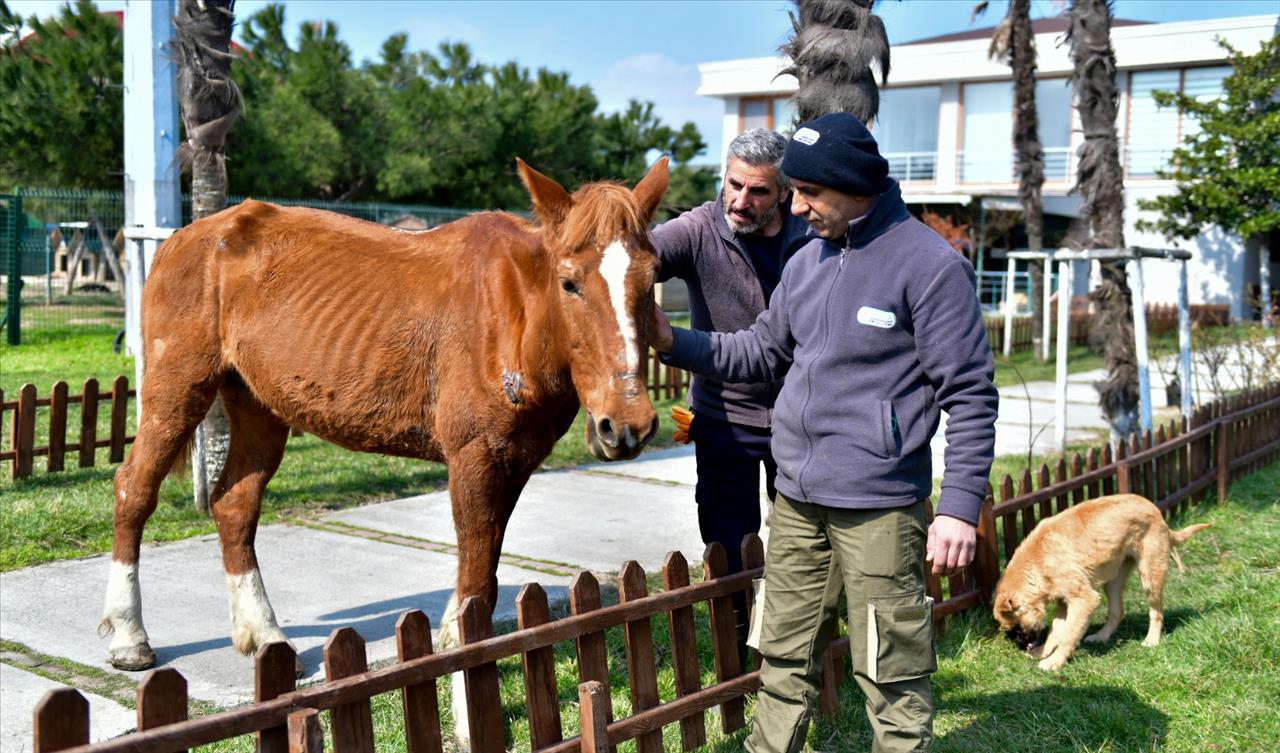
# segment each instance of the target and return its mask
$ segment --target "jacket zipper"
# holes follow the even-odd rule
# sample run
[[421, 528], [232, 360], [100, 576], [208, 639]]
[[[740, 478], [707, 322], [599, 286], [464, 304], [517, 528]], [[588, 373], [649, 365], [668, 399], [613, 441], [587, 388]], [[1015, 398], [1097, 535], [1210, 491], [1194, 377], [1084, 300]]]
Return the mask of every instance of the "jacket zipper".
[[[797, 478], [798, 483], [803, 501], [810, 501], [809, 496], [805, 489], [803, 479], [808, 468], [811, 464], [814, 454], [813, 442], [806, 428], [805, 416], [812, 398], [812, 377], [813, 367], [806, 371], [806, 394], [800, 417], [801, 431], [806, 440], [807, 450], [805, 461]], [[822, 343], [819, 351], [812, 364], [820, 363], [822, 356], [829, 344], [830, 336], [830, 316], [825, 316], [830, 306], [831, 299], [835, 292], [847, 250], [843, 248], [838, 263], [837, 273], [833, 276], [824, 302], [823, 317], [824, 326]]]

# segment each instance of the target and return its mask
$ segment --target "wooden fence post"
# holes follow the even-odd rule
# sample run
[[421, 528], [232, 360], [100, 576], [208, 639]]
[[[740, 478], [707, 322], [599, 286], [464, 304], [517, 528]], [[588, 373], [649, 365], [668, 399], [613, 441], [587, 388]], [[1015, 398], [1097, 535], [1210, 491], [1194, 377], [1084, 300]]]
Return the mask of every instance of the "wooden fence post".
[[[523, 653], [524, 680], [531, 746], [534, 751], [562, 740], [560, 711], [558, 700], [554, 653], [552, 647], [548, 646]], [[543, 588], [536, 583], [529, 583], [522, 587], [516, 598], [518, 629], [525, 630], [551, 622], [547, 597]]]
[[324, 749], [323, 734], [318, 710], [309, 708], [291, 712], [287, 717], [287, 749], [289, 753], [323, 753]]
[[1217, 501], [1219, 505], [1225, 503], [1230, 486], [1230, 475], [1229, 470], [1230, 454], [1228, 448], [1230, 440], [1230, 430], [1229, 421], [1220, 417], [1215, 430], [1215, 436], [1217, 472]]
[[[330, 710], [333, 753], [372, 753], [374, 746], [371, 709], [368, 699], [336, 707]], [[324, 645], [323, 651], [326, 680], [331, 681], [367, 672], [367, 659], [364, 640], [355, 630], [348, 626], [334, 630]]]
[[990, 486], [988, 484], [988, 495], [981, 505], [977, 531], [977, 544], [974, 560], [974, 572], [983, 603], [991, 606], [999, 574], [998, 553], [995, 520], [993, 513], [994, 503]]
[[[710, 616], [715, 669], [718, 681], [723, 682], [739, 676], [741, 671], [732, 603], [730, 595], [710, 599]], [[713, 542], [704, 549], [704, 571], [706, 580], [711, 580], [728, 574], [727, 556], [723, 547], [719, 542]], [[727, 700], [721, 704], [722, 731], [727, 734], [745, 726], [744, 700], [740, 697]]]
[[89, 743], [89, 703], [82, 694], [73, 688], [65, 687], [48, 691], [33, 710], [33, 753], [50, 753]]
[[[407, 686], [402, 689], [402, 705], [405, 722], [405, 741], [408, 753], [440, 753], [443, 748], [439, 719], [439, 704], [436, 680], [430, 679], [419, 684]], [[426, 615], [418, 609], [402, 614], [396, 624], [397, 657], [400, 663], [432, 654], [433, 650], [430, 623]]]
[[[580, 684], [594, 682], [601, 687], [605, 699], [609, 699], [611, 695], [607, 662], [607, 650], [605, 634], [601, 631], [580, 636], [576, 640], [576, 651], [578, 662]], [[598, 581], [591, 573], [585, 571], [577, 573], [570, 585], [570, 606], [572, 614], [581, 615], [601, 608], [601, 599]], [[612, 705], [606, 700], [602, 724], [607, 725], [612, 719]]]
[[[501, 708], [499, 678], [496, 663], [491, 662], [464, 671], [466, 703], [468, 714], [471, 747], [472, 753], [505, 753], [505, 736]], [[493, 637], [492, 617], [489, 606], [479, 597], [470, 596], [464, 600], [458, 612], [459, 641], [463, 647]]]
[[32, 384], [24, 384], [19, 393], [17, 410], [12, 428], [12, 444], [15, 456], [11, 469], [11, 479], [30, 477], [33, 470], [33, 453], [35, 441], [36, 387]]
[[611, 715], [611, 701], [609, 691], [602, 683], [593, 680], [581, 683], [579, 687], [580, 719], [580, 740], [582, 753], [605, 753], [611, 749], [608, 740], [607, 726]]
[[[647, 616], [637, 620], [626, 622], [623, 626], [625, 652], [627, 661], [632, 712], [637, 713], [656, 707], [659, 703], [651, 619]], [[619, 575], [620, 597], [622, 603], [634, 602], [647, 596], [646, 573], [635, 560], [629, 560], [623, 564]], [[640, 735], [636, 740], [638, 753], [663, 753], [661, 728]]]
[[147, 730], [187, 720], [188, 716], [188, 703], [187, 682], [177, 670], [172, 668], [163, 668], [149, 671], [139, 685], [136, 692], [137, 706], [136, 713], [137, 727], [139, 731]]
[[[688, 695], [700, 689], [700, 673], [695, 622], [692, 606], [672, 610], [669, 616], [669, 628], [672, 653], [672, 666], [677, 698]], [[666, 591], [673, 591], [690, 585], [687, 561], [679, 551], [672, 551], [666, 557], [663, 564], [663, 586]], [[692, 750], [706, 745], [705, 713], [700, 712], [680, 720], [682, 750]]]
[[81, 408], [81, 422], [79, 444], [79, 464], [80, 468], [93, 467], [96, 453], [97, 420], [99, 401], [99, 386], [96, 379], [90, 378], [85, 381], [82, 391]]
[[60, 380], [54, 384], [50, 400], [50, 417], [47, 471], [54, 472], [63, 471], [66, 446], [67, 415], [68, 397], [68, 386], [66, 382]]
[[122, 462], [124, 458], [124, 449], [127, 430], [128, 380], [126, 376], [121, 375], [114, 380], [111, 399], [111, 428], [109, 450], [109, 462], [114, 463]]
[[[279, 641], [258, 647], [255, 656], [254, 701], [259, 704], [296, 690], [297, 662], [295, 650], [287, 642]], [[257, 753], [286, 753], [289, 749], [289, 730], [286, 724], [275, 728], [258, 731], [257, 736]]]

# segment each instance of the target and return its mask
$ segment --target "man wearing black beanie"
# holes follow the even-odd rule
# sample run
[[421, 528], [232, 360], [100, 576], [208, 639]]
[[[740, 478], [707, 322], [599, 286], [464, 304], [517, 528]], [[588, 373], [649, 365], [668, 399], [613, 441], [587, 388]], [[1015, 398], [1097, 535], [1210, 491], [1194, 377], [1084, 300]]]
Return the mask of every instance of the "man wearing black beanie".
[[[932, 635], [932, 602], [923, 589], [926, 560], [939, 577], [956, 574], [973, 560], [976, 524], [992, 463], [998, 394], [993, 384], [994, 364], [978, 305], [973, 268], [938, 235], [910, 215], [869, 130], [853, 115], [835, 112], [800, 125], [787, 145], [782, 166], [793, 185], [792, 213], [805, 218], [817, 236], [790, 260], [768, 307], [749, 329], [727, 334], [672, 329], [659, 311], [652, 345], [667, 363], [734, 381], [783, 381], [775, 408], [771, 450], [777, 463], [776, 496], [766, 559], [766, 584], [761, 635], [761, 685], [746, 749], [755, 753], [801, 751], [818, 695], [823, 651], [835, 634], [838, 596], [845, 591], [854, 675], [866, 696], [875, 752], [927, 750], [931, 742], [933, 709], [929, 677], [936, 667]], [[932, 491], [931, 441], [944, 409], [948, 414], [945, 468], [933, 523], [926, 528], [925, 505]]]

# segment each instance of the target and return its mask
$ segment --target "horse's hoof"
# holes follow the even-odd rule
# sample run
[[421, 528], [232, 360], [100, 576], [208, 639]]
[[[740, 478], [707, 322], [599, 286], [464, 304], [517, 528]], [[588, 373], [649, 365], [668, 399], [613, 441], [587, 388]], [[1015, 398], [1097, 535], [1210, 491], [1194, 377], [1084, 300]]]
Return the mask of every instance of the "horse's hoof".
[[109, 662], [114, 668], [129, 671], [142, 671], [155, 665], [155, 654], [147, 643], [119, 648], [109, 649]]

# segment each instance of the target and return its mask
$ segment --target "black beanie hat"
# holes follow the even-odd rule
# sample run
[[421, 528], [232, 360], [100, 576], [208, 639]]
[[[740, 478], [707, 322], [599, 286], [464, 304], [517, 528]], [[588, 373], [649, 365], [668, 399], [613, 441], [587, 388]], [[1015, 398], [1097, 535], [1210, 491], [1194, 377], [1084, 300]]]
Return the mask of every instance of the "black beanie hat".
[[874, 196], [887, 191], [891, 184], [888, 174], [888, 163], [879, 153], [875, 139], [863, 123], [851, 113], [838, 112], [828, 114], [801, 124], [793, 134], [785, 149], [781, 169], [788, 177], [837, 189], [843, 193], [861, 197]]

